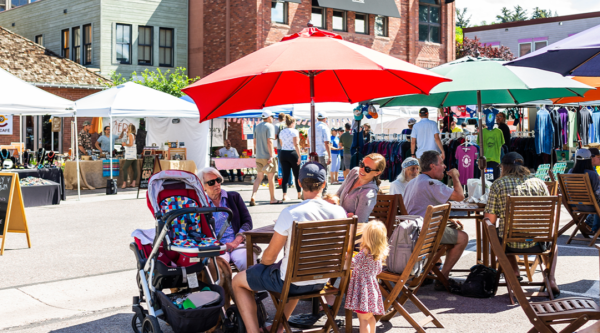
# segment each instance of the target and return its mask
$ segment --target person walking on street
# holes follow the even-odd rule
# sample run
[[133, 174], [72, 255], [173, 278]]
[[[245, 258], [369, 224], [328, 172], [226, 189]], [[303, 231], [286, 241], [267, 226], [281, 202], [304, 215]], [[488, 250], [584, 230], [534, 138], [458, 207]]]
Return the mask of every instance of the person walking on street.
[[[225, 143], [225, 147], [221, 148], [218, 152], [220, 157], [225, 158], [239, 158], [239, 153], [238, 153], [236, 148], [232, 147], [231, 144], [230, 140], [225, 140], [224, 143]], [[233, 170], [228, 170], [229, 178], [229, 182], [233, 182], [235, 179]], [[237, 169], [237, 173], [239, 182], [243, 182], [242, 174], [241, 169]]]
[[430, 116], [427, 108], [420, 108], [419, 115], [421, 119], [418, 123], [414, 125], [411, 137], [411, 156], [419, 159], [425, 151], [435, 150], [441, 153], [442, 160], [445, 158], [442, 144], [440, 138], [437, 123], [427, 118]]
[[122, 144], [125, 149], [125, 160], [122, 169], [123, 178], [123, 182], [122, 189], [126, 188], [128, 177], [128, 170], [131, 165], [133, 172], [133, 176], [130, 187], [135, 187], [138, 176], [138, 169], [137, 150], [135, 138], [136, 132], [136, 128], [134, 124], [129, 124], [126, 135], [123, 131], [122, 136], [126, 137], [122, 140]]
[[345, 131], [340, 137], [340, 147], [343, 148], [343, 168], [344, 166], [343, 174], [345, 180], [351, 169], [351, 160], [352, 156], [351, 151], [353, 137], [351, 133], [351, 124], [346, 122], [345, 127]]
[[261, 117], [263, 121], [254, 128], [254, 149], [256, 158], [257, 176], [253, 186], [253, 190], [250, 201], [250, 206], [255, 206], [255, 196], [266, 172], [267, 176], [270, 195], [270, 204], [281, 204], [282, 201], [275, 199], [275, 193], [274, 175], [277, 170], [277, 161], [275, 157], [273, 146], [273, 140], [275, 140], [275, 129], [272, 123], [274, 118], [269, 110], [263, 112]]
[[[317, 115], [318, 122], [309, 129], [308, 134], [309, 144], [312, 137], [312, 131], [314, 127], [315, 131], [315, 142], [316, 152], [318, 156], [318, 162], [322, 164], [325, 168], [327, 173], [327, 169], [331, 162], [331, 151], [330, 142], [331, 132], [327, 124], [326, 125], [327, 116], [325, 112], [319, 112]], [[324, 194], [327, 190], [327, 181], [325, 181], [325, 185]]]
[[340, 140], [338, 136], [339, 129], [335, 128], [331, 130], [331, 141], [330, 141], [332, 145], [331, 150], [332, 157], [331, 170], [330, 169], [331, 175], [331, 184], [338, 184], [340, 164], [340, 153], [342, 149], [340, 146]]
[[287, 195], [288, 183], [291, 178], [291, 173], [293, 172], [294, 179], [296, 180], [296, 186], [298, 197], [298, 199], [301, 199], [301, 187], [298, 181], [301, 160], [301, 156], [299, 144], [299, 131], [295, 129], [296, 121], [293, 117], [286, 115], [285, 120], [287, 127], [279, 133], [279, 138], [281, 149], [279, 152], [280, 163], [283, 177], [282, 181], [283, 201], [288, 201], [289, 199]]
[[[277, 157], [279, 165], [279, 167], [278, 171], [282, 174], [284, 173], [281, 169], [281, 147], [280, 138], [279, 136], [281, 131], [282, 131], [287, 128], [286, 120], [288, 116], [285, 113], [281, 112], [278, 115], [278, 124], [273, 126], [275, 126], [275, 134], [277, 149]], [[289, 181], [287, 184], [288, 187], [292, 187], [293, 183], [291, 177], [290, 177]]]

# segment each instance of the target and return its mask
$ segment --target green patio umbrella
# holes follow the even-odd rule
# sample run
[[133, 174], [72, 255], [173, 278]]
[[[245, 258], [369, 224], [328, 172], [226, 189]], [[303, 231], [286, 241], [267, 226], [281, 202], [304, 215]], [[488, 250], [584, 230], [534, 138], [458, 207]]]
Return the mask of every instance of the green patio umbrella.
[[[482, 133], [481, 109], [482, 105], [495, 104], [518, 104], [538, 100], [570, 96], [582, 96], [589, 90], [594, 88], [552, 72], [531, 68], [524, 67], [504, 66], [505, 62], [500, 59], [465, 57], [431, 69], [430, 70], [453, 80], [439, 84], [431, 90], [429, 95], [409, 95], [380, 99], [372, 101], [382, 107], [391, 106], [426, 106], [442, 108], [443, 107], [476, 104], [479, 118], [479, 138], [483, 138]], [[485, 176], [482, 171], [482, 193], [485, 193]], [[484, 157], [484, 146], [480, 145], [480, 158]], [[480, 169], [484, 165], [480, 164]]]

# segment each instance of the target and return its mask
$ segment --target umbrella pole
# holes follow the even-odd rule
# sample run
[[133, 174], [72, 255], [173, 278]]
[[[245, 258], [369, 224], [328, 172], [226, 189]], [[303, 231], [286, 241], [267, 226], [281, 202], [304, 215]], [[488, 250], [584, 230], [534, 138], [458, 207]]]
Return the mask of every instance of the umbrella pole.
[[78, 201], [80, 201], [80, 168], [79, 159], [78, 140], [78, 136], [77, 129], [78, 131], [77, 122], [77, 118], [76, 111], [74, 112], [75, 130], [75, 151], [76, 161], [77, 183], [78, 197]]
[[483, 122], [481, 116], [482, 103], [481, 98], [481, 91], [477, 91], [477, 102], [478, 120], [479, 124], [478, 128], [478, 132], [480, 144], [480, 150], [479, 167], [481, 171], [482, 191], [483, 196], [486, 192], [486, 187], [485, 170], [487, 169], [487, 165], [484, 153], [484, 147], [485, 145], [483, 139]]
[[310, 155], [312, 161], [318, 161], [318, 155], [316, 152], [316, 124], [314, 96], [314, 80], [315, 74], [312, 70], [310, 73], [309, 71], [310, 91], [310, 96], [311, 100], [310, 104], [311, 114], [310, 113], [311, 119], [311, 147], [311, 151]]
[[112, 113], [109, 117], [110, 124], [109, 151], [109, 156], [110, 162], [109, 160], [110, 173], [110, 177], [112, 181], [113, 179], [113, 164], [112, 166], [113, 161], [113, 157], [112, 153], [114, 148], [113, 141], [113, 136], [112, 117]]

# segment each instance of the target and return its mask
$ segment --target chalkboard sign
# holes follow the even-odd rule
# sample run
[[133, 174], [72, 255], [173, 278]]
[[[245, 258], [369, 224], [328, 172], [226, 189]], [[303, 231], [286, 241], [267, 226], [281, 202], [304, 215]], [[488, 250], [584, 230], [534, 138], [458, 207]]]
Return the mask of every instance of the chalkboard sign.
[[139, 197], [139, 193], [140, 189], [148, 189], [149, 180], [153, 173], [154, 173], [155, 161], [159, 163], [157, 159], [156, 155], [144, 155], [142, 162], [141, 175], [138, 190], [138, 199]]
[[8, 173], [0, 173], [0, 237], [2, 240], [0, 248], [0, 255], [3, 255], [5, 242], [8, 233], [24, 233], [26, 236], [29, 249], [31, 245], [23, 202], [21, 190], [18, 176], [16, 174]]

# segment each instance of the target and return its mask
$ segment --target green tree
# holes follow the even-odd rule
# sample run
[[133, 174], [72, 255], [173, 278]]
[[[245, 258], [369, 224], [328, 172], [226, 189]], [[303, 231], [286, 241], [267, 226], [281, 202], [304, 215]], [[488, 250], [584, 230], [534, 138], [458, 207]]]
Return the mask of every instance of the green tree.
[[462, 29], [467, 28], [468, 28], [470, 24], [470, 20], [472, 16], [473, 15], [469, 15], [468, 19], [466, 16], [467, 14], [467, 7], [464, 8], [462, 8], [462, 10], [458, 8], [456, 8], [456, 14], [457, 18], [456, 22], [456, 26], [462, 28]]
[[455, 26], [455, 38], [456, 42], [462, 44], [463, 42], [463, 29], [461, 27], [457, 26], [456, 28]]
[[501, 10], [501, 15], [497, 15], [496, 18], [498, 22], [499, 23], [503, 23], [528, 20], [527, 19], [527, 12], [524, 8], [519, 5], [518, 5], [514, 7], [514, 10], [511, 10], [505, 7], [504, 6]]
[[550, 10], [540, 9], [539, 7], [535, 7], [532, 14], [531, 19], [547, 18], [551, 17], [558, 16], [558, 14], [556, 11], [553, 15], [552, 10]]
[[528, 19], [527, 16], [527, 10], [526, 10], [522, 7], [519, 5], [518, 5], [514, 7], [514, 9], [513, 22], [518, 21], [523, 21]]
[[[513, 14], [511, 10], [505, 7], [504, 6], [501, 10], [502, 15], [497, 15], [496, 18], [499, 23], [503, 23], [512, 22], [512, 20]], [[485, 21], [481, 22], [484, 23]]]
[[185, 75], [186, 69], [178, 66], [171, 74], [171, 69], [163, 73], [159, 67], [154, 71], [146, 69], [138, 75], [136, 72], [132, 73], [129, 79], [124, 78], [121, 74], [114, 72], [111, 73], [111, 78], [112, 82], [104, 82], [104, 85], [110, 88], [128, 82], [132, 82], [158, 90], [167, 93], [176, 97], [181, 97], [184, 95], [181, 90], [199, 79], [199, 77], [193, 78], [189, 78], [186, 73]]

